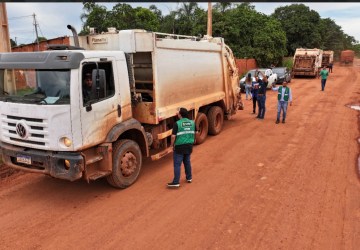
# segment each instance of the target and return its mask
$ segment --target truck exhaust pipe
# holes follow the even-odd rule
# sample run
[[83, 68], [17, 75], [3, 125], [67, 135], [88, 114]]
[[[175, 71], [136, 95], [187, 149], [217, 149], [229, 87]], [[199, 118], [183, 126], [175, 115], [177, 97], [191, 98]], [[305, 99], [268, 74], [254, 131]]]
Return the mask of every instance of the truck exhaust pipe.
[[212, 37], [212, 6], [211, 2], [208, 2], [208, 13], [207, 17], [208, 15], [207, 24], [207, 36], [208, 38]]
[[79, 43], [79, 39], [75, 28], [73, 26], [69, 25], [67, 25], [67, 28], [71, 30], [73, 34], [75, 46], [78, 47], [80, 47]]

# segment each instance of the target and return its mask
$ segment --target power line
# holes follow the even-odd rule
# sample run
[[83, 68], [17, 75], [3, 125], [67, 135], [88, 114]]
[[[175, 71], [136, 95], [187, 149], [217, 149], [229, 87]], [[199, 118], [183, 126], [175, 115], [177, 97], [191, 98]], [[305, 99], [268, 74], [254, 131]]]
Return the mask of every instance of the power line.
[[26, 16], [12, 17], [8, 18], [8, 20], [13, 20], [27, 17], [32, 17], [32, 15], [30, 15]]

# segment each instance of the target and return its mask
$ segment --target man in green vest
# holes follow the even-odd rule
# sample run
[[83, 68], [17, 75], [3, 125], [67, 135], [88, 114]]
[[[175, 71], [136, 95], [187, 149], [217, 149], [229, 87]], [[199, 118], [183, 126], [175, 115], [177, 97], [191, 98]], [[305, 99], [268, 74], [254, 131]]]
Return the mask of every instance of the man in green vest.
[[287, 86], [287, 82], [285, 80], [282, 85], [283, 86], [277, 87], [275, 87], [275, 83], [273, 83], [272, 90], [277, 91], [278, 91], [278, 99], [277, 116], [276, 123], [277, 125], [280, 121], [280, 117], [281, 109], [283, 112], [283, 116], [282, 123], [286, 123], [285, 122], [287, 111], [288, 104], [290, 101], [290, 107], [292, 104], [292, 94], [291, 89]]
[[179, 119], [174, 125], [172, 131], [171, 142], [171, 146], [173, 146], [173, 154], [174, 174], [174, 178], [172, 182], [167, 184], [167, 186], [172, 188], [176, 188], [180, 187], [180, 179], [181, 167], [182, 161], [184, 164], [186, 177], [186, 181], [191, 184], [192, 180], [192, 172], [190, 158], [192, 152], [192, 148], [195, 141], [195, 122], [189, 119], [188, 118], [188, 111], [184, 108], [180, 108], [178, 114], [177, 114]]
[[321, 78], [321, 86], [323, 92], [326, 84], [326, 82], [327, 78], [329, 74], [330, 73], [326, 70], [326, 66], [324, 66], [322, 70], [321, 70], [319, 74], [320, 74]]

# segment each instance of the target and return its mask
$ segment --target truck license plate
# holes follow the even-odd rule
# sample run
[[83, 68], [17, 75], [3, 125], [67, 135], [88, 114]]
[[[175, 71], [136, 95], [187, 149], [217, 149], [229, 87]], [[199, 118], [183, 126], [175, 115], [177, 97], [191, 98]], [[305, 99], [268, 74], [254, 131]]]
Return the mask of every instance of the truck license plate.
[[31, 163], [31, 157], [29, 156], [21, 155], [17, 155], [17, 161], [18, 163], [22, 163], [30, 165]]

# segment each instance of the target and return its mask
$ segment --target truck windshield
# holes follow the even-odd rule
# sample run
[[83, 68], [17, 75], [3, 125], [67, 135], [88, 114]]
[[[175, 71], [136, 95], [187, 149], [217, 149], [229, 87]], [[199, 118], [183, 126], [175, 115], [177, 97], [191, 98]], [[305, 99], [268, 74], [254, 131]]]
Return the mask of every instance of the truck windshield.
[[0, 69], [0, 101], [21, 103], [49, 105], [60, 104], [70, 104], [70, 70], [56, 70], [22, 69], [8, 70]]

